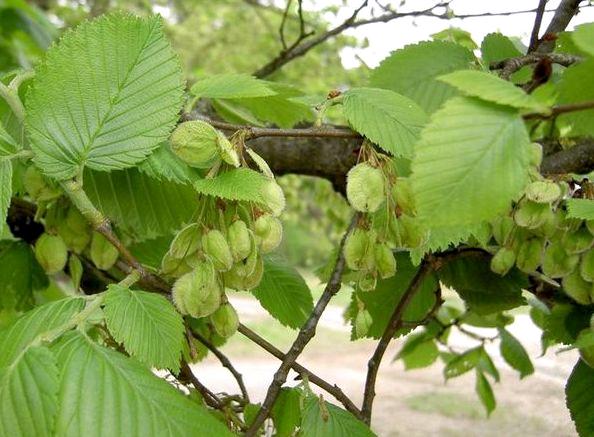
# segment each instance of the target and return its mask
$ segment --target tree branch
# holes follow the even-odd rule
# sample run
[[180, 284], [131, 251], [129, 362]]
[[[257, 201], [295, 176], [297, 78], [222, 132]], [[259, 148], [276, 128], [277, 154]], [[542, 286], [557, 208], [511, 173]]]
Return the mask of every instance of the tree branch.
[[402, 318], [405, 310], [421, 287], [424, 280], [433, 269], [432, 260], [425, 259], [400, 300], [397, 305], [371, 358], [368, 363], [368, 370], [366, 379], [363, 404], [361, 409], [364, 421], [368, 424], [370, 423], [373, 403], [375, 395], [375, 385], [378, 371], [384, 354], [390, 342], [394, 336], [397, 330], [401, 328], [403, 322]]
[[562, 0], [557, 8], [553, 17], [549, 25], [546, 30], [544, 35], [548, 35], [552, 37], [542, 41], [541, 42], [536, 50], [539, 53], [548, 53], [552, 52], [555, 46], [555, 38], [556, 34], [566, 29], [566, 28], [573, 17], [579, 10], [579, 5], [583, 0]]
[[281, 387], [286, 380], [289, 371], [299, 355], [315, 334], [316, 328], [319, 320], [330, 300], [341, 288], [342, 280], [342, 276], [345, 266], [345, 262], [343, 250], [344, 244], [347, 236], [355, 226], [359, 218], [359, 214], [355, 214], [339, 245], [338, 254], [334, 269], [323, 293], [306, 322], [299, 332], [296, 339], [282, 361], [282, 362], [275, 374], [272, 382], [268, 389], [266, 397], [256, 417], [249, 428], [246, 432], [246, 437], [253, 437], [270, 413], [275, 402], [280, 392]]
[[532, 52], [538, 47], [539, 41], [539, 34], [543, 16], [547, 0], [539, 0], [539, 3], [536, 12], [535, 20], [531, 34], [530, 43], [529, 42], [528, 53]]
[[531, 53], [524, 56], [510, 58], [493, 63], [488, 67], [492, 70], [501, 70], [500, 75], [501, 79], [509, 80], [511, 75], [526, 65], [536, 64], [544, 58], [548, 58], [553, 63], [567, 67], [575, 63], [581, 62], [582, 58], [575, 55], [560, 53]]

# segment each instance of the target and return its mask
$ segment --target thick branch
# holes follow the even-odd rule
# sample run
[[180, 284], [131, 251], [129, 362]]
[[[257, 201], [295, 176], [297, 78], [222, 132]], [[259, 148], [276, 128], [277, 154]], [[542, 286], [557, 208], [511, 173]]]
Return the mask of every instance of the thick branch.
[[541, 173], [546, 174], [586, 173], [594, 169], [594, 140], [590, 139], [586, 139], [581, 141], [569, 149], [559, 151], [546, 157], [543, 161], [541, 168]]
[[421, 265], [415, 276], [412, 280], [407, 289], [398, 303], [372, 356], [368, 363], [368, 369], [365, 386], [364, 398], [362, 408], [362, 414], [365, 422], [369, 424], [371, 419], [372, 406], [375, 395], [375, 385], [378, 371], [384, 354], [390, 342], [394, 336], [397, 330], [401, 328], [403, 323], [403, 316], [404, 312], [416, 294], [420, 289], [423, 282], [426, 277], [433, 269], [431, 262], [425, 259]]
[[583, 0], [562, 0], [557, 8], [553, 17], [549, 25], [546, 30], [544, 35], [554, 36], [553, 38], [543, 39], [540, 43], [536, 51], [540, 53], [548, 53], [552, 52], [555, 46], [555, 42], [554, 35], [565, 30], [571, 20], [578, 11], [579, 9], [579, 5]]
[[259, 411], [257, 416], [246, 433], [246, 437], [254, 437], [263, 423], [270, 413], [275, 402], [280, 392], [281, 387], [285, 381], [292, 366], [305, 347], [314, 336], [318, 322], [332, 297], [340, 290], [342, 282], [342, 276], [345, 266], [345, 260], [343, 252], [344, 244], [347, 236], [355, 226], [359, 218], [359, 214], [356, 214], [342, 239], [338, 249], [338, 256], [331, 276], [321, 296], [305, 324], [300, 330], [296, 339], [282, 361], [281, 365], [276, 372], [269, 388], [265, 399]]
[[567, 67], [582, 60], [581, 57], [575, 55], [560, 53], [552, 53], [548, 54], [542, 53], [530, 53], [528, 55], [506, 59], [501, 61], [495, 62], [490, 65], [490, 70], [501, 70], [500, 77], [508, 81], [511, 75], [525, 66], [535, 64], [547, 57], [552, 63], [561, 65]]

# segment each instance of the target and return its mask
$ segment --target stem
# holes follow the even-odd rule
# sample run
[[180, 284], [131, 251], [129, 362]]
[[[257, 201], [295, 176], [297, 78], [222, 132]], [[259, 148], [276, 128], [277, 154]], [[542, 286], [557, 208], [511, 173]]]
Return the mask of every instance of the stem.
[[93, 296], [91, 301], [87, 304], [83, 310], [75, 315], [67, 322], [63, 325], [41, 335], [39, 340], [51, 343], [66, 332], [76, 327], [82, 323], [102, 305], [105, 296], [104, 292]]
[[123, 287], [128, 288], [136, 283], [141, 278], [140, 274], [137, 270], [133, 270], [122, 280], [117, 284]]
[[18, 89], [7, 86], [0, 81], [0, 96], [5, 100], [20, 123], [23, 124], [25, 116], [25, 109], [22, 103], [18, 94]]

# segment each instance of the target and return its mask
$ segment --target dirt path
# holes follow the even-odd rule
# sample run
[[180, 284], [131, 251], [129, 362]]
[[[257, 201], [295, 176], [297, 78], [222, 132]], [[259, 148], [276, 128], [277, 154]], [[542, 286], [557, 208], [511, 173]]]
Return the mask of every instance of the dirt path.
[[[400, 362], [390, 362], [402, 344], [396, 340], [389, 349], [379, 374], [373, 421], [373, 429], [381, 436], [437, 436], [456, 437], [544, 436], [559, 437], [576, 435], [564, 403], [564, 383], [576, 360], [576, 354], [572, 352], [560, 354], [550, 351], [540, 358], [539, 332], [526, 315], [519, 315], [510, 330], [524, 345], [533, 359], [535, 374], [523, 380], [519, 380], [516, 372], [505, 365], [495, 345], [488, 347], [501, 374], [502, 383], [493, 385], [498, 407], [494, 414], [488, 420], [474, 392], [474, 377], [473, 372], [445, 383], [442, 374], [443, 365], [439, 363], [425, 369], [405, 372]], [[348, 328], [342, 323], [342, 308], [330, 306], [320, 323], [319, 333], [298, 361], [330, 382], [338, 384], [358, 405], [362, 401], [361, 393], [364, 386], [366, 363], [375, 346], [374, 341], [359, 341], [352, 343], [348, 340]], [[243, 375], [253, 402], [262, 400], [278, 363], [265, 352], [238, 336], [225, 346], [225, 351]], [[232, 299], [242, 321], [281, 348], [287, 349], [295, 333], [273, 324], [255, 300]], [[236, 392], [237, 388], [233, 380], [214, 358], [210, 357], [196, 366], [197, 373], [206, 384], [220, 392]], [[462, 335], [452, 335], [451, 342], [454, 347], [464, 349], [474, 345], [473, 341]], [[289, 381], [293, 381], [295, 375], [291, 373]]]

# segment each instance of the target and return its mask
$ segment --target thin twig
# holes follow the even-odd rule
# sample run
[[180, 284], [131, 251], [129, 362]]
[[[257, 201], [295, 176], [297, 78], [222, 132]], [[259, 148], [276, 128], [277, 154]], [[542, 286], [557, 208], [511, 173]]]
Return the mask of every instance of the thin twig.
[[284, 32], [286, 22], [289, 12], [292, 1], [293, 0], [287, 0], [287, 2], [282, 18], [279, 30], [279, 34], [282, 46], [285, 51], [287, 48]]
[[[357, 418], [362, 419], [361, 413], [359, 409], [343, 391], [340, 387], [329, 383], [303, 366], [294, 361], [291, 368], [303, 377], [307, 377], [309, 382], [321, 388], [333, 396], [337, 400], [342, 403], [346, 410], [350, 412]], [[238, 331], [249, 339], [280, 360], [285, 360], [285, 354], [280, 350], [246, 326], [240, 323]]]
[[201, 394], [206, 404], [216, 409], [221, 409], [223, 405], [216, 395], [209, 389], [203, 384], [202, 384], [194, 374], [188, 364], [184, 362], [181, 366], [180, 373], [180, 377], [189, 381]]
[[533, 52], [537, 47], [539, 43], [539, 34], [543, 16], [547, 0], [539, 0], [539, 3], [536, 12], [535, 20], [531, 34], [531, 37], [529, 45], [528, 52], [529, 53]]
[[243, 380], [241, 373], [239, 373], [230, 361], [225, 354], [224, 354], [216, 347], [204, 337], [197, 332], [193, 331], [192, 335], [212, 352], [217, 358], [221, 362], [222, 366], [228, 369], [235, 379], [239, 387], [243, 397], [245, 401], [249, 403], [249, 395]]
[[560, 105], [556, 105], [552, 107], [549, 112], [545, 113], [528, 113], [523, 116], [524, 119], [549, 119], [554, 118], [562, 114], [586, 110], [594, 109], [594, 100], [589, 100], [589, 101]]
[[535, 52], [527, 55], [506, 59], [492, 63], [489, 67], [492, 70], [501, 70], [500, 75], [502, 79], [508, 80], [511, 75], [525, 66], [538, 63], [540, 61], [544, 58], [548, 58], [552, 63], [561, 65], [567, 67], [582, 60], [581, 57], [575, 55], [560, 53], [552, 53], [548, 54]]
[[339, 245], [338, 254], [336, 262], [331, 276], [321, 296], [305, 324], [300, 330], [296, 338], [275, 374], [272, 382], [268, 389], [265, 399], [256, 417], [249, 428], [246, 433], [246, 437], [254, 437], [263, 423], [270, 413], [275, 402], [280, 392], [281, 386], [285, 382], [290, 369], [297, 358], [315, 334], [316, 327], [326, 307], [333, 296], [340, 290], [342, 282], [342, 276], [345, 266], [345, 260], [343, 250], [344, 244], [347, 236], [355, 226], [359, 218], [359, 214], [355, 214]]
[[394, 311], [374, 352], [368, 363], [368, 370], [366, 379], [363, 404], [361, 409], [364, 421], [368, 424], [370, 423], [373, 402], [375, 395], [375, 385], [379, 368], [384, 354], [390, 342], [398, 329], [402, 327], [402, 319], [404, 312], [416, 294], [421, 288], [422, 283], [427, 276], [434, 268], [431, 260], [423, 260], [423, 261], [416, 274], [410, 283], [407, 289], [398, 303]]
[[414, 321], [402, 321], [401, 326], [408, 328], [416, 328], [416, 327], [428, 324], [431, 321], [435, 319], [435, 316], [440, 308], [444, 302], [442, 295], [441, 287], [437, 287], [435, 291], [435, 299], [433, 307], [429, 311], [422, 320]]
[[548, 53], [552, 52], [555, 46], [555, 41], [557, 33], [564, 31], [573, 17], [579, 11], [579, 5], [583, 0], [562, 0], [559, 5], [555, 10], [555, 13], [549, 25], [546, 30], [544, 35], [550, 37], [545, 40], [541, 41], [536, 50], [538, 53]]

